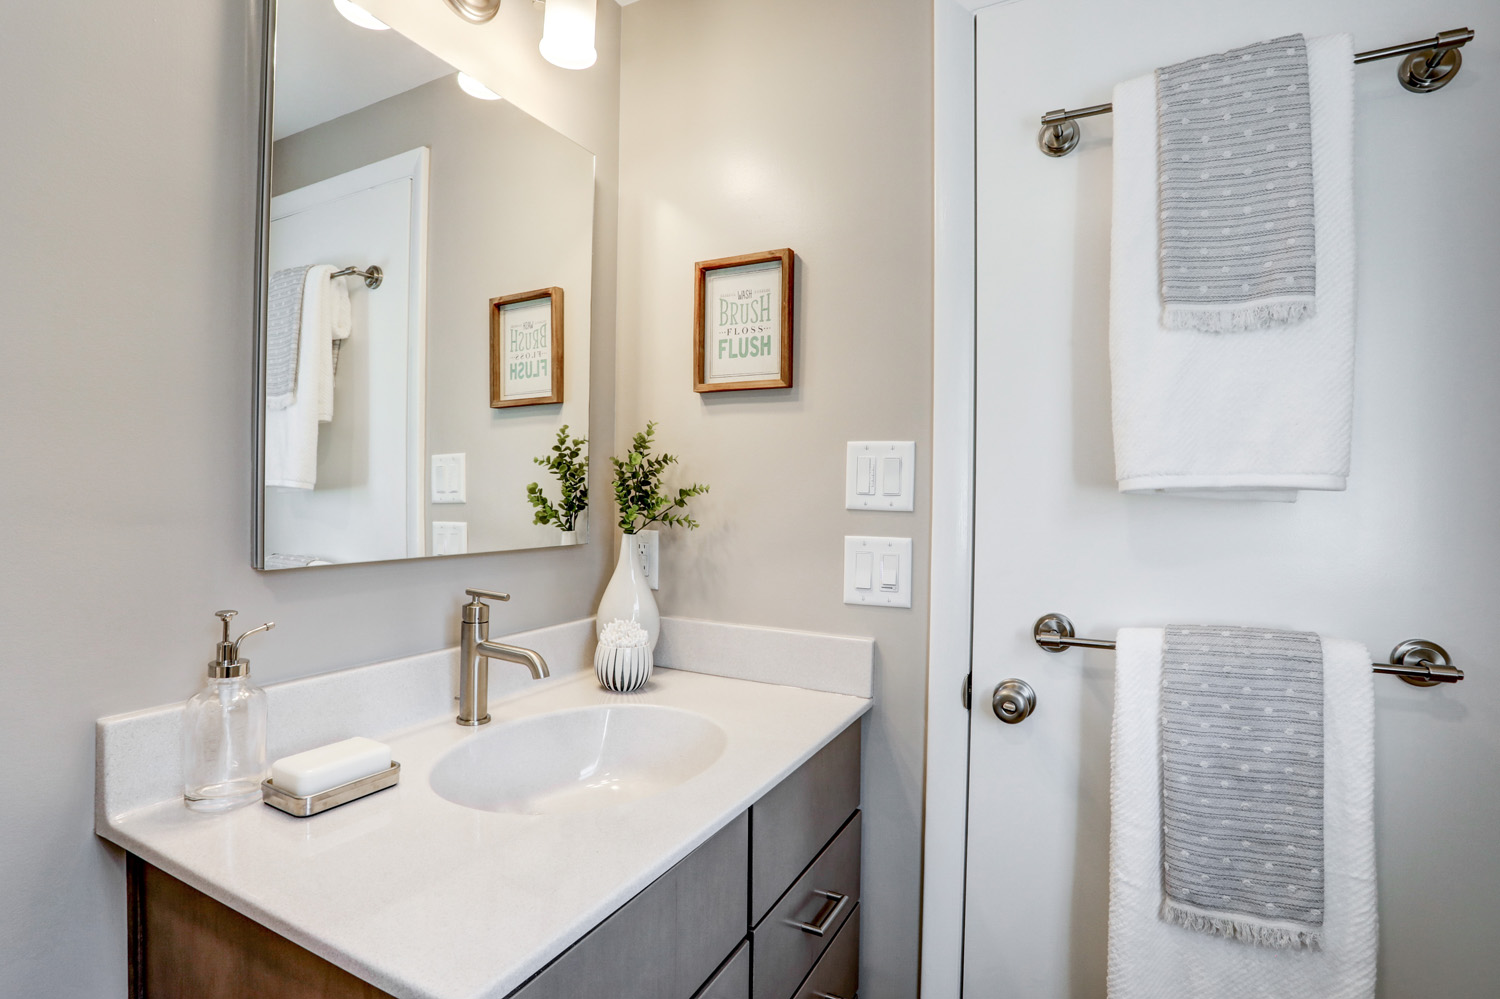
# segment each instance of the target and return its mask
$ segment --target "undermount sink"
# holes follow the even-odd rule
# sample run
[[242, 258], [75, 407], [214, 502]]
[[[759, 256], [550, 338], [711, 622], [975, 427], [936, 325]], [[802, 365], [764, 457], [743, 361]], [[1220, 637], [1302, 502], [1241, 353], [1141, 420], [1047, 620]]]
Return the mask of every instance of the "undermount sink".
[[435, 765], [429, 781], [436, 794], [459, 805], [487, 811], [534, 815], [574, 813], [604, 808], [657, 794], [687, 781], [714, 763], [726, 747], [726, 734], [715, 722], [689, 711], [653, 705], [607, 705], [564, 710], [497, 725], [477, 733], [444, 754]]

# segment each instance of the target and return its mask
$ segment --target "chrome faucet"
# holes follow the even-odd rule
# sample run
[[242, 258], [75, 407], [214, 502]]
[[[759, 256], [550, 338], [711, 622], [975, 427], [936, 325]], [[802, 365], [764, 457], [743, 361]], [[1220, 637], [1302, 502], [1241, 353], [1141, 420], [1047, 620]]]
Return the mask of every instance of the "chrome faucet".
[[499, 659], [527, 666], [535, 680], [551, 675], [543, 657], [532, 650], [489, 641], [489, 607], [482, 599], [509, 601], [509, 594], [471, 588], [464, 592], [473, 599], [463, 606], [460, 643], [460, 679], [458, 724], [466, 726], [483, 725], [491, 720], [487, 706], [489, 659]]

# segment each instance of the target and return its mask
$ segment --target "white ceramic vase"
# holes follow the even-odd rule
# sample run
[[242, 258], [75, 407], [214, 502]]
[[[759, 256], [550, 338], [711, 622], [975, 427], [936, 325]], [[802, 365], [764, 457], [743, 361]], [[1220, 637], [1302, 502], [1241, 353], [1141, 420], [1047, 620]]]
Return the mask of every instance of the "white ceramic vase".
[[634, 621], [646, 630], [649, 638], [648, 647], [654, 651], [660, 632], [660, 620], [657, 605], [642, 568], [634, 553], [633, 535], [622, 535], [616, 568], [602, 597], [596, 613], [596, 638], [602, 634], [605, 624], [614, 619]]
[[572, 546], [580, 543], [579, 533], [576, 529], [571, 531], [560, 531], [559, 546]]

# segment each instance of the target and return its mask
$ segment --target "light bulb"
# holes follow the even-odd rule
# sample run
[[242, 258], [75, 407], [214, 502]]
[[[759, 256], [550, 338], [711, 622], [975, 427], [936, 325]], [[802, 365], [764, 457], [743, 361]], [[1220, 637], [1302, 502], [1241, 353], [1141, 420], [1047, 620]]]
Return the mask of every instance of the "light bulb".
[[546, 0], [543, 33], [539, 48], [542, 55], [547, 61], [562, 68], [581, 70], [592, 66], [597, 59], [595, 43], [596, 0]]
[[363, 28], [374, 30], [388, 30], [389, 26], [350, 0], [333, 0], [333, 4], [339, 13], [349, 21]]
[[483, 100], [500, 100], [501, 96], [470, 75], [461, 71], [456, 74], [457, 85], [466, 93], [473, 97]]

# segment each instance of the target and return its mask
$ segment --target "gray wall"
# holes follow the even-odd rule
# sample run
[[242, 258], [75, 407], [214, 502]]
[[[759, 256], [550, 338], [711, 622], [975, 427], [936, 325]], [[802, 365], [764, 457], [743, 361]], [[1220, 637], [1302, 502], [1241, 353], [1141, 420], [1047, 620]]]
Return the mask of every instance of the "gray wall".
[[[479, 101], [462, 92], [449, 75], [276, 142], [274, 192], [280, 194], [423, 145], [431, 148], [428, 206], [426, 454], [462, 452], [467, 455], [467, 504], [433, 504], [424, 490], [425, 519], [467, 521], [470, 552], [556, 545], [557, 528], [535, 526], [525, 484], [540, 480], [554, 502], [559, 496], [555, 480], [531, 460], [550, 451], [559, 427], [568, 423], [572, 436], [588, 436], [590, 281], [594, 156], [507, 101]], [[564, 403], [497, 409], [489, 408], [489, 299], [554, 286], [564, 288]], [[339, 433], [337, 421], [324, 432]]]
[[[661, 607], [665, 613], [876, 637], [876, 705], [866, 731], [863, 957], [862, 995], [872, 999], [914, 996], [916, 990], [926, 649], [926, 599], [931, 393], [932, 195], [931, 8], [925, 0], [873, 3], [856, 0], [646, 0], [624, 10], [621, 87], [621, 239], [617, 445], [650, 419], [660, 420], [659, 440], [683, 459], [680, 475], [713, 486], [695, 507], [702, 530], [663, 532]], [[700, 260], [787, 246], [799, 253], [795, 389], [702, 395], [692, 392], [692, 264]], [[915, 608], [910, 610], [849, 607], [842, 604], [842, 536], [863, 533], [915, 539]], [[846, 440], [916, 440], [918, 449], [915, 513], [848, 512], [843, 508]]]
[[[540, 625], [590, 614], [613, 558], [608, 546], [265, 574], [249, 569], [250, 431], [258, 2], [140, 0], [129, 4], [6, 4], [1, 6], [0, 123], [9, 153], [0, 163], [0, 426], [0, 553], [0, 759], [0, 995], [95, 998], [125, 994], [124, 863], [92, 833], [93, 718], [189, 697], [212, 650], [214, 609], [237, 606], [245, 620], [279, 622], [252, 656], [259, 679], [273, 680], [446, 646], [456, 631], [459, 600], [464, 585], [504, 586], [516, 595], [497, 620], [499, 628]], [[533, 43], [504, 69], [522, 105], [599, 154], [595, 241], [592, 437], [612, 440], [617, 158], [618, 10], [601, 2], [598, 66], [572, 75], [543, 66]], [[541, 19], [530, 5], [512, 5], [514, 18]]]

